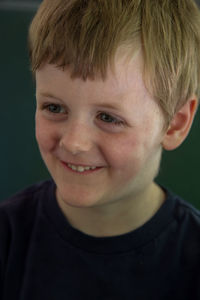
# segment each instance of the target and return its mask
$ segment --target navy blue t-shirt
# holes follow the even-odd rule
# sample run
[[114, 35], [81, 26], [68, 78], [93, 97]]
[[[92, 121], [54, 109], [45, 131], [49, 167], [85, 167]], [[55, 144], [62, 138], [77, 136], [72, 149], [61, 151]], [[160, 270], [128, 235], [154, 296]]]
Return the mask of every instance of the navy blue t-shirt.
[[167, 300], [171, 299], [182, 300], [193, 300], [200, 299], [200, 212], [178, 197], [167, 191], [167, 199], [157, 213], [143, 226], [129, 233], [113, 237], [93, 237], [73, 228], [68, 222], [58, 206], [55, 196], [55, 183], [51, 180], [34, 185], [12, 197], [0, 205], [0, 300], [135, 300]]

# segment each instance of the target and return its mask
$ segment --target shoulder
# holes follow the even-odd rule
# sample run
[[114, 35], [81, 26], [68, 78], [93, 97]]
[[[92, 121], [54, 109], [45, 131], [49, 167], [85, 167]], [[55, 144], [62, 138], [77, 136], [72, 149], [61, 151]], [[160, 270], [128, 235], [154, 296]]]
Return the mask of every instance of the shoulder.
[[17, 257], [18, 261], [22, 260], [20, 255], [24, 255], [26, 247], [28, 247], [34, 227], [41, 215], [43, 199], [45, 200], [48, 197], [49, 189], [53, 184], [53, 180], [48, 180], [46, 181], [40, 182], [32, 185], [26, 188], [5, 200], [0, 204], [0, 285], [1, 283], [1, 277], [4, 277], [7, 267], [14, 258]]
[[5, 200], [0, 204], [0, 262], [2, 257], [4, 257], [3, 253], [4, 254], [8, 253], [8, 249], [11, 244], [16, 245], [16, 238], [22, 242], [24, 237], [29, 235], [38, 216], [41, 213], [42, 201], [46, 197], [48, 197], [48, 190], [53, 184], [53, 180], [46, 180], [32, 185], [26, 188]]
[[189, 202], [185, 200], [180, 196], [176, 194], [168, 188], [165, 187], [161, 185], [160, 186], [165, 193], [166, 197], [163, 207], [164, 207], [166, 211], [167, 208], [167, 213], [171, 215], [172, 219], [173, 220], [178, 224], [182, 226], [186, 225], [197, 226], [200, 230], [200, 210], [196, 208]]
[[192, 245], [199, 253], [200, 258], [200, 211], [196, 208], [190, 203], [185, 200], [168, 189], [162, 187], [166, 194], [166, 200], [163, 205], [160, 216], [159, 221], [161, 224], [163, 219], [167, 219], [163, 232], [165, 233], [163, 237], [166, 242], [170, 242], [177, 247], [188, 249], [188, 251], [192, 249]]
[[12, 227], [16, 226], [16, 222], [26, 224], [25, 221], [30, 222], [31, 219], [34, 218], [37, 209], [40, 204], [40, 200], [42, 199], [44, 194], [48, 192], [49, 187], [53, 184], [52, 180], [48, 180], [36, 183], [18, 192], [12, 196], [0, 203], [0, 228], [3, 228], [5, 231], [5, 227]]
[[176, 195], [173, 195], [171, 194], [175, 203], [174, 208], [174, 217], [178, 223], [182, 225], [183, 227], [188, 225], [193, 228], [195, 227], [199, 229], [200, 231], [200, 211], [191, 204], [180, 197]]
[[200, 211], [191, 204], [180, 197], [169, 192], [169, 198], [173, 204], [173, 208], [172, 212], [173, 216], [172, 218], [173, 222], [171, 224], [170, 229], [167, 236], [168, 241], [171, 241], [174, 246], [175, 244], [177, 249], [178, 249], [182, 259], [185, 263], [188, 262], [187, 265], [191, 267], [198, 263], [198, 267], [200, 264]]
[[31, 202], [27, 200], [32, 200], [34, 203], [34, 200], [38, 200], [40, 198], [40, 194], [47, 190], [50, 185], [52, 185], [52, 180], [45, 180], [47, 181], [42, 181], [29, 186], [6, 199], [2, 202], [0, 204], [0, 212], [3, 211], [11, 211], [27, 205], [28, 204], [29, 205], [33, 202]]

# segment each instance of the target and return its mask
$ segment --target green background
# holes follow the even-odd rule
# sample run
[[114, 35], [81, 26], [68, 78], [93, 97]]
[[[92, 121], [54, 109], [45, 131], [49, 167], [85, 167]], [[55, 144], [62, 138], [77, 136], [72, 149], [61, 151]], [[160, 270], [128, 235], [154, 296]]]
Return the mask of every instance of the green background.
[[[34, 86], [29, 69], [29, 64], [27, 52], [27, 41], [26, 41], [28, 26], [33, 16], [33, 12], [11, 11], [2, 10], [0, 13], [0, 35], [1, 39], [0, 56], [0, 74], [1, 100], [0, 121], [1, 139], [0, 143], [1, 171], [0, 175], [1, 187], [0, 201], [2, 201], [19, 190], [33, 183], [50, 177], [40, 157], [39, 151], [35, 140], [34, 129], [35, 93]], [[200, 113], [198, 110], [191, 132], [186, 140], [181, 147], [174, 151], [168, 152], [164, 152], [160, 172], [157, 181], [180, 195], [200, 210], [199, 191], [200, 182], [199, 178], [200, 160]]]

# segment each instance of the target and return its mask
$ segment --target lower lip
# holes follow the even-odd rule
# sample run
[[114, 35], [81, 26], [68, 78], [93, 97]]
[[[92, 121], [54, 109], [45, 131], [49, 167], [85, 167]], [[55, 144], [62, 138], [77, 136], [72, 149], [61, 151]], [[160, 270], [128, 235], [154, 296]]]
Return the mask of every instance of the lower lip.
[[103, 168], [101, 167], [97, 167], [96, 169], [92, 170], [93, 169], [82, 171], [84, 172], [81, 172], [71, 169], [65, 162], [61, 161], [61, 163], [65, 168], [66, 169], [74, 173], [82, 175], [93, 174], [91, 173], [97, 172], [101, 169]]

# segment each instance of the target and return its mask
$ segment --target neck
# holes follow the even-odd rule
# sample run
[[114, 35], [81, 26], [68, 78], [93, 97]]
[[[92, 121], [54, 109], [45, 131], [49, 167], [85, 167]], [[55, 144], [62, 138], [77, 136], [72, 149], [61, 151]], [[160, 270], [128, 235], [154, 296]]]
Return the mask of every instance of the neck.
[[136, 229], [140, 227], [153, 217], [165, 201], [165, 195], [161, 188], [156, 184], [152, 183], [145, 191], [136, 197], [128, 199], [110, 203], [105, 205], [87, 208], [80, 208], [69, 206], [65, 203], [62, 200], [59, 196], [58, 191], [56, 194], [58, 203], [61, 209], [71, 226], [86, 234], [96, 237], [104, 237], [121, 235], [127, 233]]

